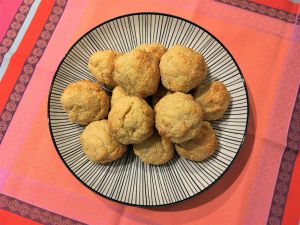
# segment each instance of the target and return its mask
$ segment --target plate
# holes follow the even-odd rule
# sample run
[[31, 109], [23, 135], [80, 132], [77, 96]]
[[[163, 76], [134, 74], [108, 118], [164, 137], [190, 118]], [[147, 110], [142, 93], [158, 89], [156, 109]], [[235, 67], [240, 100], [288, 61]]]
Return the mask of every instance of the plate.
[[[180, 202], [202, 192], [219, 180], [233, 162], [243, 143], [247, 126], [249, 112], [247, 91], [242, 73], [233, 57], [220, 41], [203, 28], [196, 24], [176, 16], [158, 13], [137, 13], [117, 17], [99, 25], [82, 36], [71, 48], [61, 62], [54, 76], [50, 90], [48, 102], [48, 109], [49, 127], [53, 142], [60, 157], [72, 174], [87, 187], [101, 196], [123, 203], [140, 206], [160, 206]], [[93, 163], [86, 158], [81, 148], [79, 137], [84, 127], [70, 123], [60, 104], [60, 96], [67, 85], [78, 80], [85, 79], [95, 81], [87, 69], [88, 58], [96, 51], [110, 49], [122, 52], [128, 52], [140, 44], [160, 42], [167, 47], [177, 44], [184, 45], [202, 53], [208, 65], [209, 73], [204, 81], [219, 80], [226, 85], [232, 98], [229, 108], [222, 119], [211, 123], [217, 134], [219, 146], [214, 155], [201, 162], [194, 162], [186, 160], [177, 155], [165, 165], [159, 166], [146, 165], [133, 155], [133, 151], [129, 149], [122, 158], [109, 164], [103, 165]]]

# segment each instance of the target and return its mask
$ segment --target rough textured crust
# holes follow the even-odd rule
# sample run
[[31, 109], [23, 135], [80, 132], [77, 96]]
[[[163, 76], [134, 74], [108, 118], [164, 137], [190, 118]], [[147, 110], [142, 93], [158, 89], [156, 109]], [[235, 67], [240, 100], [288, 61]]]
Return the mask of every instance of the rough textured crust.
[[115, 65], [115, 69], [113, 73], [113, 78], [119, 86], [121, 86], [128, 95], [141, 97], [142, 98], [152, 95], [156, 92], [160, 81], [160, 75], [159, 68], [158, 64], [159, 62], [157, 58], [151, 54], [143, 50], [136, 49], [130, 52], [119, 57], [116, 61]]
[[109, 128], [107, 120], [102, 120], [100, 121], [96, 121], [89, 124], [84, 130], [80, 137], [80, 141], [82, 145], [83, 150], [87, 157], [89, 159], [94, 162], [101, 163], [105, 163], [113, 161], [121, 157], [126, 150], [126, 146], [122, 144], [113, 137]]
[[88, 68], [89, 70], [97, 81], [104, 84], [109, 88], [113, 88], [117, 85], [115, 81], [114, 81], [112, 77], [112, 73], [114, 69], [115, 61], [121, 54], [121, 53], [109, 50], [104, 50], [106, 51], [98, 51], [93, 54], [90, 58], [88, 64]]
[[197, 136], [201, 129], [203, 116], [203, 112], [201, 106], [195, 102], [192, 96], [179, 92], [178, 92], [165, 96], [156, 104], [155, 109], [155, 124], [157, 129], [161, 136], [165, 136], [171, 139], [175, 143], [182, 143], [187, 141]]
[[127, 95], [123, 89], [119, 86], [118, 86], [114, 88], [112, 93], [111, 100], [111, 107], [113, 107], [114, 102], [119, 99], [123, 97], [127, 96]]
[[109, 126], [111, 130], [114, 137], [124, 144], [135, 144], [140, 143], [144, 141], [151, 136], [153, 132], [154, 116], [154, 112], [152, 108], [142, 99], [138, 97], [124, 96], [121, 100], [114, 102], [113, 106], [108, 116]]
[[215, 133], [209, 122], [203, 121], [203, 123], [201, 131], [199, 135], [193, 139], [187, 142], [180, 144], [176, 144], [175, 147], [178, 154], [183, 157], [189, 160], [198, 161], [200, 161], [205, 159], [212, 155], [215, 151], [218, 145], [218, 144]]
[[105, 91], [100, 88], [99, 85], [87, 80], [81, 80], [70, 84], [64, 91], [61, 97], [61, 103], [63, 108], [67, 113], [70, 121], [78, 124], [85, 125], [93, 121], [100, 120], [104, 118], [108, 115], [109, 105], [109, 98]]
[[172, 93], [172, 92], [165, 89], [162, 84], [160, 84], [156, 92], [152, 97], [152, 105], [153, 107], [157, 104], [160, 99], [166, 95], [168, 95]]
[[201, 54], [189, 48], [183, 46], [177, 45], [173, 45], [161, 58], [160, 65], [161, 78], [163, 86], [167, 89], [174, 92], [178, 91], [186, 93], [197, 86], [205, 77], [207, 72], [207, 67], [203, 57]]
[[228, 91], [225, 85], [222, 83], [218, 81], [214, 81], [206, 84], [201, 84], [196, 90], [194, 94], [194, 98], [196, 102], [197, 102], [201, 105], [204, 110], [204, 120], [209, 120], [207, 121], [216, 120], [222, 118], [222, 117], [226, 111], [230, 102], [230, 96]]
[[156, 57], [160, 60], [162, 56], [167, 50], [167, 48], [165, 48], [162, 44], [156, 43], [152, 43], [154, 44], [143, 44], [136, 47], [135, 49], [144, 50], [150, 53]]
[[160, 135], [156, 133], [142, 143], [133, 145], [134, 154], [140, 158], [143, 162], [148, 164], [159, 165], [163, 164], [167, 162], [173, 157], [174, 151], [173, 144], [168, 138], [159, 136]]

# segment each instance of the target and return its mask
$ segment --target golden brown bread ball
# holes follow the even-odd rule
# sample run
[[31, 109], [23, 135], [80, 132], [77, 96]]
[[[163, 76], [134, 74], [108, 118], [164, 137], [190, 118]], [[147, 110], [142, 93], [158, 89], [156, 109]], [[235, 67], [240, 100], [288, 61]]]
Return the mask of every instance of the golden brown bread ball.
[[218, 144], [215, 133], [209, 122], [203, 121], [201, 132], [195, 138], [184, 143], [178, 144], [175, 145], [176, 150], [179, 155], [189, 160], [196, 161], [200, 161], [205, 159], [212, 155], [215, 151], [218, 145]]
[[162, 44], [156, 43], [152, 43], [154, 44], [143, 44], [136, 47], [135, 49], [144, 50], [150, 53], [156, 57], [160, 60], [162, 56], [167, 50], [167, 48], [165, 48]]
[[225, 85], [221, 82], [217, 81], [213, 81], [208, 83], [199, 85], [194, 94], [194, 97], [195, 101], [199, 103], [202, 107], [204, 111], [204, 120], [209, 120], [207, 121], [216, 120], [222, 118], [228, 107], [230, 102], [230, 96], [228, 91]]
[[101, 163], [105, 163], [113, 161], [121, 157], [126, 150], [126, 146], [122, 144], [116, 139], [112, 135], [108, 125], [108, 120], [102, 120], [100, 121], [95, 121], [86, 126], [83, 132], [80, 137], [80, 141], [84, 152], [88, 159], [94, 162]]
[[131, 96], [126, 96], [119, 100], [115, 101], [111, 110], [108, 116], [109, 126], [112, 132], [113, 136], [123, 144], [135, 144], [140, 143], [144, 141], [151, 136], [153, 132], [154, 118], [154, 112], [152, 108], [142, 99], [136, 96], [130, 97]]
[[90, 58], [89, 60], [88, 67], [89, 70], [92, 74], [95, 79], [99, 82], [106, 85], [109, 88], [113, 88], [117, 85], [115, 81], [113, 80], [112, 73], [114, 69], [115, 61], [121, 54], [121, 53], [114, 51], [109, 50], [105, 50], [103, 51], [98, 51], [93, 54]]
[[196, 87], [204, 78], [206, 76], [207, 70], [206, 64], [202, 55], [192, 49], [179, 45], [173, 45], [161, 58], [160, 65], [161, 78], [163, 86], [167, 89], [174, 92], [178, 92], [178, 91], [186, 93]]
[[175, 143], [182, 143], [187, 141], [197, 136], [201, 130], [202, 123], [203, 117], [203, 112], [201, 106], [195, 102], [192, 96], [179, 92], [177, 92], [172, 94], [164, 96], [155, 106], [155, 124], [158, 131], [161, 136], [165, 136]]
[[61, 103], [63, 108], [67, 113], [70, 121], [78, 124], [85, 125], [93, 121], [99, 120], [104, 118], [108, 115], [109, 105], [109, 98], [105, 91], [101, 89], [99, 85], [87, 80], [81, 80], [70, 84], [64, 91], [61, 97]]
[[119, 57], [116, 61], [115, 65], [115, 69], [113, 73], [113, 78], [120, 87], [128, 94], [132, 96], [137, 96], [143, 98], [152, 95], [156, 92], [160, 81], [160, 77], [158, 63], [158, 59], [151, 54], [143, 50], [136, 49], [130, 52]]
[[165, 163], [169, 161], [173, 156], [174, 151], [173, 144], [169, 139], [165, 137], [161, 137], [158, 133], [155, 132], [152, 136], [145, 141], [139, 144], [134, 144], [133, 146], [134, 154], [140, 158], [144, 163], [156, 165], [160, 165]]

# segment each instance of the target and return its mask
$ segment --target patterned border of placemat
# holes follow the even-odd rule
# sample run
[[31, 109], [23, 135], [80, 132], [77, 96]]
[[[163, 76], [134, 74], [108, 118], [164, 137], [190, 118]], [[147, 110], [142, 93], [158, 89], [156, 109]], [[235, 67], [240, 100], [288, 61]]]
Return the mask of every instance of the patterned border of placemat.
[[296, 159], [299, 152], [300, 136], [300, 85], [298, 91], [294, 108], [292, 115], [287, 138], [287, 145], [285, 149], [282, 157], [280, 166], [275, 187], [272, 201], [269, 213], [267, 225], [277, 225], [281, 224], [283, 217], [285, 206], [286, 201], [288, 194], [291, 179]]
[[290, 13], [282, 10], [270, 7], [265, 5], [250, 1], [246, 0], [215, 0], [215, 1], [227, 4], [236, 7], [244, 9], [267, 16], [281, 20], [290, 23], [296, 24], [300, 24], [300, 17], [297, 16], [297, 14]]
[[0, 145], [2, 141], [10, 123], [17, 108], [35, 70], [35, 67], [41, 58], [48, 43], [58, 23], [67, 3], [67, 0], [56, 0], [51, 12], [44, 26], [42, 31], [39, 36], [29, 56], [26, 60], [23, 67], [21, 72], [18, 78], [2, 112], [1, 111], [0, 124]]
[[56, 225], [60, 224], [63, 225], [80, 225], [85, 224], [63, 216], [43, 209], [38, 207], [19, 200], [2, 194], [0, 194], [0, 209], [6, 210], [13, 213], [29, 219], [43, 224]]
[[0, 65], [1, 65], [3, 58], [6, 53], [14, 41], [26, 17], [33, 2], [33, 0], [23, 0], [23, 1], [20, 6], [9, 27], [3, 39], [0, 44]]

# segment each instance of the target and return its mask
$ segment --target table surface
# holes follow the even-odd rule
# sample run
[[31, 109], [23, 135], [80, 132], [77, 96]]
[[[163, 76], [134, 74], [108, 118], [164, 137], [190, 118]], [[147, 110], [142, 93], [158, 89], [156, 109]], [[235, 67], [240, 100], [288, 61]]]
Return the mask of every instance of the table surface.
[[[152, 0], [143, 2], [136, 0], [127, 1], [115, 0], [111, 1], [95, 0], [1, 0], [0, 5], [0, 195], [0, 224], [198, 224], [228, 225], [237, 224], [283, 224], [290, 225], [299, 223], [300, 215], [300, 161], [299, 157], [300, 131], [300, 32], [299, 1], [277, 0], [190, 0], [186, 1]], [[245, 142], [238, 156], [226, 174], [209, 190], [189, 200], [170, 206], [155, 208], [142, 208], [123, 205], [100, 197], [83, 186], [66, 168], [56, 152], [49, 133], [47, 114], [47, 103], [50, 84], [59, 63], [73, 43], [90, 29], [105, 21], [118, 16], [136, 12], [160, 12], [175, 15], [189, 20], [200, 25], [216, 36], [232, 54], [243, 72], [249, 93], [250, 107], [250, 117]]]

